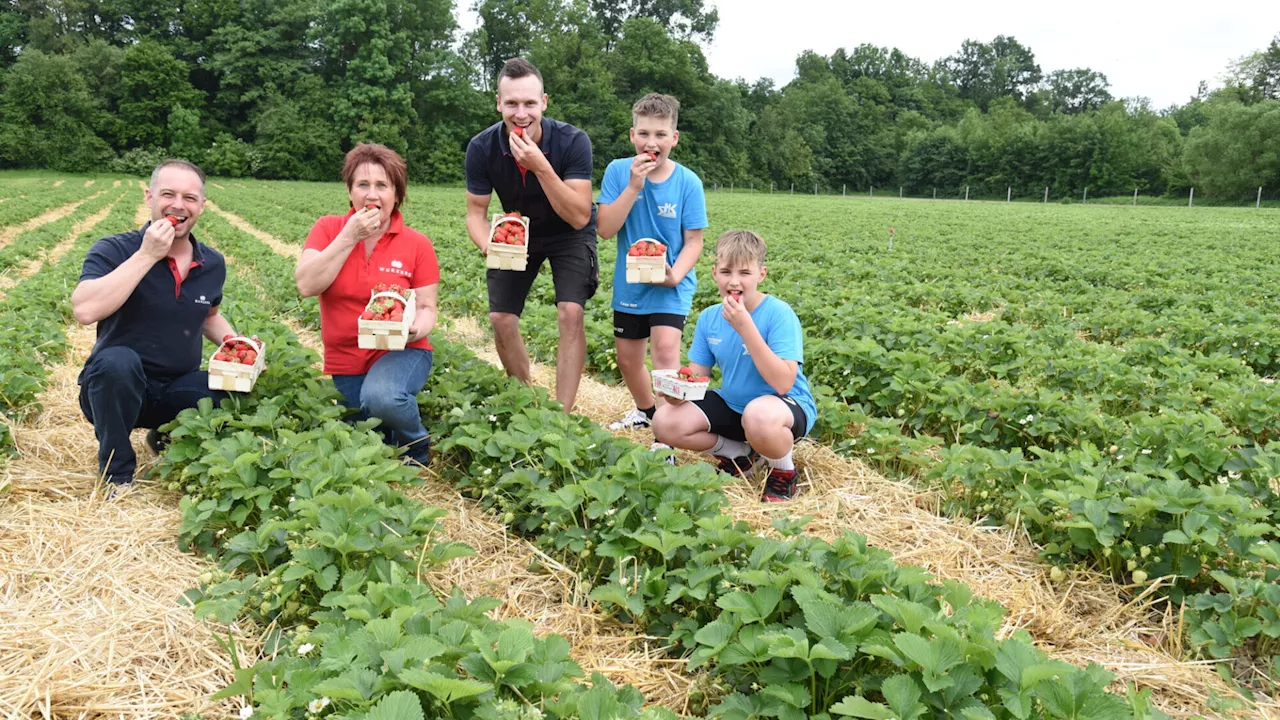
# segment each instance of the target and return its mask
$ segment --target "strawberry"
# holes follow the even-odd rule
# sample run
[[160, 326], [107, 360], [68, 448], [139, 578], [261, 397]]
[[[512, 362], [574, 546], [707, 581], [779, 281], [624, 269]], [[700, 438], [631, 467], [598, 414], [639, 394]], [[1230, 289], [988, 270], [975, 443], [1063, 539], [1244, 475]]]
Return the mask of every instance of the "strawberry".
[[524, 137], [524, 127], [516, 125], [513, 129], [514, 134], [520, 137]]
[[377, 210], [380, 208], [375, 204], [371, 203], [367, 203], [365, 207], [366, 210]]
[[682, 366], [677, 373], [679, 377], [683, 378], [687, 378], [692, 377], [692, 371], [690, 367], [686, 366]]
[[658, 156], [656, 153], [650, 152], [646, 152], [646, 156], [647, 155], [651, 158], [654, 163], [658, 162]]
[[165, 219], [170, 222], [172, 226], [177, 227], [181, 221], [176, 217], [172, 215], [167, 215]]
[[365, 320], [371, 320], [374, 318], [374, 314], [371, 310], [366, 310], [361, 314], [360, 319]]

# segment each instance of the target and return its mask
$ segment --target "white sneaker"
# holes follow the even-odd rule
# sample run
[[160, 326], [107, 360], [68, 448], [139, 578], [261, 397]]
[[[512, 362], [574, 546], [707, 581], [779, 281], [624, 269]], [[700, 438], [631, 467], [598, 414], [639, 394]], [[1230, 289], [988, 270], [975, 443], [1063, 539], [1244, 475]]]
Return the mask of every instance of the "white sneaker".
[[670, 465], [675, 465], [674, 449], [669, 445], [659, 442], [653, 442], [649, 448], [651, 452], [656, 452], [664, 450], [671, 451], [665, 458], [665, 462]]
[[648, 416], [643, 412], [637, 408], [633, 408], [618, 421], [611, 423], [608, 427], [609, 430], [637, 429], [650, 427], [651, 422]]

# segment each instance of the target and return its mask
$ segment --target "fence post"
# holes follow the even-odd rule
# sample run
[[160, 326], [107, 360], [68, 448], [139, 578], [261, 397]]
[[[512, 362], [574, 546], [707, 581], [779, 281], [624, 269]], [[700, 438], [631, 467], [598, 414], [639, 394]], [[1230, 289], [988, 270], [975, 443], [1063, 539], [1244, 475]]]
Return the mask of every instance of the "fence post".
[[1087, 204], [1087, 185], [1084, 189], [1083, 193], [1082, 204]]
[[791, 186], [791, 194], [794, 195], [794, 183], [792, 183]]
[[874, 186], [869, 186], [869, 197], [873, 197]]
[[1011, 187], [1007, 187], [1007, 198], [1006, 203], [1011, 202]]
[[1138, 188], [1135, 187], [1135, 189], [1133, 197], [1133, 206], [1136, 206], [1136, 202], [1138, 197]]
[[1255, 204], [1256, 209], [1260, 209], [1260, 204], [1262, 192], [1262, 188], [1261, 185], [1258, 189], [1256, 205]]
[[774, 191], [774, 188], [775, 184], [772, 180], [770, 183], [770, 191], [771, 195]]
[[902, 199], [903, 195], [903, 186], [900, 186], [899, 198]]
[[936, 200], [936, 187], [934, 187], [933, 190], [933, 199]]
[[965, 196], [965, 200], [966, 202], [969, 198], [969, 186], [966, 186]]
[[815, 183], [814, 188], [814, 193], [816, 197], [818, 194], [818, 183]]
[[1188, 206], [1189, 208], [1193, 206], [1194, 191], [1194, 187], [1191, 187], [1189, 191], [1189, 199]]
[[846, 196], [847, 192], [847, 184], [842, 184], [842, 197]]
[[1046, 185], [1044, 193], [1044, 198], [1043, 203], [1047, 204], [1049, 189], [1048, 185], [1047, 187]]

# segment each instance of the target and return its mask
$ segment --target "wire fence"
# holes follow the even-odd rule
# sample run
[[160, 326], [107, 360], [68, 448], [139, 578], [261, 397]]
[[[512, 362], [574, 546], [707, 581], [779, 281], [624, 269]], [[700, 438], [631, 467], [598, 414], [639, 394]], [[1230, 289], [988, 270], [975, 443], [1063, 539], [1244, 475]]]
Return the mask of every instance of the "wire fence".
[[1280, 188], [1259, 187], [1250, 199], [1197, 196], [1195, 187], [1188, 188], [1180, 195], [1145, 193], [1136, 187], [1132, 194], [1091, 196], [1089, 188], [1068, 190], [1047, 186], [1037, 195], [1027, 195], [1025, 189], [1018, 192], [1011, 186], [998, 191], [987, 185], [930, 188], [922, 193], [919, 188], [865, 186], [861, 187], [845, 185], [835, 187], [817, 183], [807, 186], [750, 183], [743, 185], [712, 182], [704, 186], [712, 192], [804, 195], [959, 201], [1082, 204], [1152, 206], [1280, 208]]

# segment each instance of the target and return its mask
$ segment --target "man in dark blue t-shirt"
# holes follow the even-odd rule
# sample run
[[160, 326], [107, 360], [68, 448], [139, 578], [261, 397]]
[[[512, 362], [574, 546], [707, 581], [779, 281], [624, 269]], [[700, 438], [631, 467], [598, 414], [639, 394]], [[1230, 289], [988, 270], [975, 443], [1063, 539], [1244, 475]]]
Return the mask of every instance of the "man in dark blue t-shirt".
[[530, 385], [529, 358], [518, 326], [525, 300], [544, 260], [550, 262], [555, 293], [560, 334], [556, 370], [556, 397], [568, 411], [572, 409], [585, 363], [584, 303], [594, 295], [598, 284], [594, 206], [592, 200], [592, 151], [589, 137], [579, 128], [541, 116], [548, 103], [539, 71], [524, 59], [514, 58], [505, 63], [497, 80], [497, 107], [503, 119], [471, 138], [466, 154], [467, 228], [470, 237], [484, 255], [488, 251], [489, 233], [488, 209], [492, 193], [496, 191], [504, 211], [517, 211], [530, 219], [527, 269], [523, 271], [489, 269], [487, 273], [490, 315], [497, 350], [507, 374]]
[[146, 441], [157, 453], [162, 440], [155, 429], [207, 396], [218, 402], [227, 395], [209, 389], [206, 371], [200, 371], [203, 337], [217, 343], [235, 332], [219, 312], [226, 272], [224, 257], [215, 250], [198, 242], [191, 233], [204, 206], [204, 173], [189, 162], [169, 160], [156, 167], [144, 195], [152, 220], [140, 229], [104, 238], [93, 244], [84, 261], [81, 279], [70, 297], [75, 318], [83, 325], [97, 323], [97, 340], [80, 376], [80, 405], [99, 442], [99, 472], [109, 484], [111, 497], [132, 485], [137, 460], [129, 436], [134, 428], [150, 428]]

